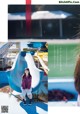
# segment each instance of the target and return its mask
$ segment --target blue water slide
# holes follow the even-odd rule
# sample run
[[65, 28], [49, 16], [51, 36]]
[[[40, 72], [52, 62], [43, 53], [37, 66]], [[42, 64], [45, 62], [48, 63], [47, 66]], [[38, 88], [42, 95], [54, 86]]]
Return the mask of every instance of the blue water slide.
[[21, 92], [21, 84], [22, 76], [24, 72], [25, 68], [27, 68], [27, 64], [25, 58], [24, 58], [26, 54], [21, 52], [22, 53], [19, 53], [16, 57], [15, 61], [11, 69], [11, 70], [8, 71], [7, 74], [9, 82], [9, 84], [13, 90], [18, 91], [16, 92]]
[[13, 90], [18, 91], [16, 92], [21, 92], [21, 86], [22, 76], [24, 72], [25, 68], [27, 68], [27, 66], [30, 70], [30, 72], [32, 76], [32, 91], [33, 91], [37, 90], [40, 85], [42, 78], [44, 74], [43, 71], [42, 71], [37, 68], [36, 68], [32, 55], [30, 53], [22, 52], [20, 53], [16, 56], [16, 57], [15, 61], [11, 70], [7, 71], [8, 81], [9, 79], [9, 84]]

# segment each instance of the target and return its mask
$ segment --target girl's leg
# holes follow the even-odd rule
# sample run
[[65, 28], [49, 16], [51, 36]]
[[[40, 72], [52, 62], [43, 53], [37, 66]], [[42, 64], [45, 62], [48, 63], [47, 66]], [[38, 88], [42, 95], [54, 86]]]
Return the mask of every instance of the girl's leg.
[[29, 99], [32, 99], [32, 93], [28, 95], [27, 95]]
[[77, 103], [78, 106], [80, 106], [80, 94], [78, 94]]
[[30, 100], [29, 103], [30, 105], [32, 102], [32, 91], [31, 93], [32, 89], [28, 89], [30, 90], [27, 90], [27, 96], [29, 99]]
[[28, 95], [27, 95], [29, 99], [29, 105], [33, 104], [32, 103], [32, 94]]
[[26, 90], [22, 88], [21, 87], [22, 92], [20, 96], [21, 96], [22, 100], [25, 100], [26, 102]]

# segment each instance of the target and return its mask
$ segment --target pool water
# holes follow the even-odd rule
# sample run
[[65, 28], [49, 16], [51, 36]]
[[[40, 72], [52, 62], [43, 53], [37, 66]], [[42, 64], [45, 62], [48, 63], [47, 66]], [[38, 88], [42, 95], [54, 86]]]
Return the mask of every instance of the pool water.
[[76, 101], [77, 99], [78, 94], [75, 88], [74, 84], [74, 80], [72, 79], [57, 79], [59, 80], [55, 79], [48, 79], [48, 91], [55, 90], [62, 90], [70, 93], [74, 95], [74, 99], [68, 100], [71, 101]]

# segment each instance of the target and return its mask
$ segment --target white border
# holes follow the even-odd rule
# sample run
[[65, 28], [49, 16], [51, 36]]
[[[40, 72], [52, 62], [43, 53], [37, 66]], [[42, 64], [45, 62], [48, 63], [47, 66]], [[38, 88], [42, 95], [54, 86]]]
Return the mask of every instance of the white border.
[[[7, 20], [8, 20], [7, 16], [9, 16], [7, 14], [8, 4], [25, 4], [25, 0], [0, 0], [0, 42], [4, 42], [8, 41], [7, 36], [8, 38], [7, 32], [8, 34], [7, 30], [8, 32]], [[49, 110], [48, 114], [54, 114], [52, 113], [57, 114], [80, 114], [80, 106], [79, 108], [77, 107], [50, 107], [48, 108]], [[50, 4], [58, 4], [58, 0], [32, 0], [32, 4], [45, 4], [43, 5]], [[65, 3], [64, 5], [66, 5]], [[73, 3], [72, 5], [74, 5]], [[75, 5], [77, 5], [76, 3]]]
[[73, 82], [75, 80], [71, 78], [72, 79], [58, 79], [50, 78], [52, 79], [48, 79], [49, 84], [50, 83], [63, 82]]
[[48, 106], [48, 114], [80, 114], [80, 107], [75, 106], [74, 108], [74, 106], [68, 107], [54, 107], [50, 106], [49, 108]]
[[[31, 0], [31, 3], [34, 4], [58, 4], [60, 5], [61, 4], [74, 4], [76, 3], [62, 3], [59, 4], [59, 3], [59, 0]], [[27, 0], [5, 0], [10, 4], [25, 4], [25, 1]], [[60, 0], [62, 1], [80, 1], [80, 0]], [[75, 4], [77, 5], [77, 3]], [[79, 2], [79, 4], [80, 4], [80, 3]]]

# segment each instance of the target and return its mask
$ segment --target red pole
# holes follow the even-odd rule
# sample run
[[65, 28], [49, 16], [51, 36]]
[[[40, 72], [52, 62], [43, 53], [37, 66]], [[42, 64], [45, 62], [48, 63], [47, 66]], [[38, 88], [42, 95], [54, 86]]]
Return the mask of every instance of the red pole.
[[31, 5], [31, 0], [26, 0], [26, 5]]
[[31, 0], [26, 0], [26, 27], [27, 37], [31, 37]]

